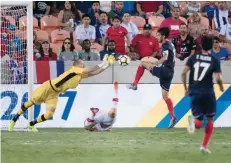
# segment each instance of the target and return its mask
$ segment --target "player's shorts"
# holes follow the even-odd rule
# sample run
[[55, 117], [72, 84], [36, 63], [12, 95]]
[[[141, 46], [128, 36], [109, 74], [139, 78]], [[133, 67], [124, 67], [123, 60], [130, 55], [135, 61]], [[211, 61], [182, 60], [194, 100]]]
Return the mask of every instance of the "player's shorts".
[[150, 71], [152, 75], [158, 77], [159, 79], [161, 88], [167, 91], [169, 91], [171, 84], [172, 79], [174, 74], [174, 70], [171, 68], [166, 67], [163, 65], [159, 67], [152, 67], [154, 68]]
[[47, 81], [42, 84], [42, 85], [37, 88], [36, 89], [32, 94], [32, 98], [31, 98], [33, 103], [35, 104], [39, 104], [44, 103], [48, 106], [47, 107], [57, 108], [56, 107], [58, 100], [59, 93], [52, 89], [51, 84], [50, 86], [50, 81]]
[[216, 111], [216, 99], [215, 95], [213, 91], [200, 91], [197, 90], [189, 92], [189, 96], [191, 97], [191, 101], [192, 113], [194, 117], [202, 120], [204, 115], [208, 117], [213, 117], [215, 115]]

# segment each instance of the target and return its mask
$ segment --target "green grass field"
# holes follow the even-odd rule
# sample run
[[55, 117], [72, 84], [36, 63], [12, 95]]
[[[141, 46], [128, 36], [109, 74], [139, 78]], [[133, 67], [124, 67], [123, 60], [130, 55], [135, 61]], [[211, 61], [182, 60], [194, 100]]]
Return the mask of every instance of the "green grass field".
[[201, 130], [195, 134], [189, 135], [185, 129], [150, 129], [152, 128], [142, 129], [115, 129], [111, 132], [88, 132], [82, 129], [40, 129], [40, 133], [18, 132], [2, 132], [1, 140], [2, 150], [2, 163], [198, 163], [231, 163], [231, 129], [216, 129], [211, 143], [210, 144], [211, 155], [204, 155], [199, 152], [199, 149], [203, 134], [203, 130]]

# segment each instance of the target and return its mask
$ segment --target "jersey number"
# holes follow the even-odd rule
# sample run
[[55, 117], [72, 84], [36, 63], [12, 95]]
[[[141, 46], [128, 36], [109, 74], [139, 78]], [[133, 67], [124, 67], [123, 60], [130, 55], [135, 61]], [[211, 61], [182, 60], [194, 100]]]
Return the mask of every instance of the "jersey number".
[[[204, 77], [206, 73], [207, 72], [209, 67], [210, 67], [210, 63], [200, 62], [196, 62], [194, 65], [194, 71], [195, 69], [194, 74], [194, 81], [201, 81]], [[199, 72], [200, 68], [204, 68], [203, 69], [200, 75], [199, 74], [200, 70]]]

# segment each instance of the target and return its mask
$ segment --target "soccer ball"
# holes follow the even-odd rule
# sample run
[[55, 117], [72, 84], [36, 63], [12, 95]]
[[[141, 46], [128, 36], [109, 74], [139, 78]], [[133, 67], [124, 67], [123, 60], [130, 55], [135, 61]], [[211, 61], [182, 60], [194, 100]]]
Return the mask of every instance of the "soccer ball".
[[129, 56], [125, 55], [121, 55], [120, 57], [119, 55], [118, 62], [121, 66], [127, 66], [131, 60]]

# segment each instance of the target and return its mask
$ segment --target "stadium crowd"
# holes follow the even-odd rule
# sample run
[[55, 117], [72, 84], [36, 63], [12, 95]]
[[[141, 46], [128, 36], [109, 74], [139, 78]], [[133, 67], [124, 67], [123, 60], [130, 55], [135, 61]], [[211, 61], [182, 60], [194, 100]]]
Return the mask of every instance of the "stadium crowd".
[[[130, 56], [132, 60], [138, 60], [146, 56], [160, 57], [159, 50], [160, 46], [155, 36], [159, 27], [167, 26], [170, 30], [170, 38], [176, 49], [176, 57], [182, 61], [201, 50], [200, 43], [202, 35], [211, 35], [215, 37], [214, 44], [211, 54], [223, 60], [231, 60], [231, 2], [227, 1], [212, 2], [214, 1], [205, 2], [151, 1], [148, 2], [144, 1], [107, 1], [102, 2], [96, 1], [59, 1], [55, 2], [43, 1], [33, 2], [33, 10], [34, 20], [33, 25], [34, 29], [33, 36], [34, 44], [33, 49], [34, 61], [62, 60], [71, 60], [82, 59], [86, 61], [94, 61], [101, 60], [105, 54], [115, 55], [116, 57], [120, 55], [126, 55]], [[11, 58], [23, 61], [27, 58], [22, 56], [26, 56], [26, 8], [21, 11], [8, 12], [1, 12], [1, 58], [7, 55]]]

